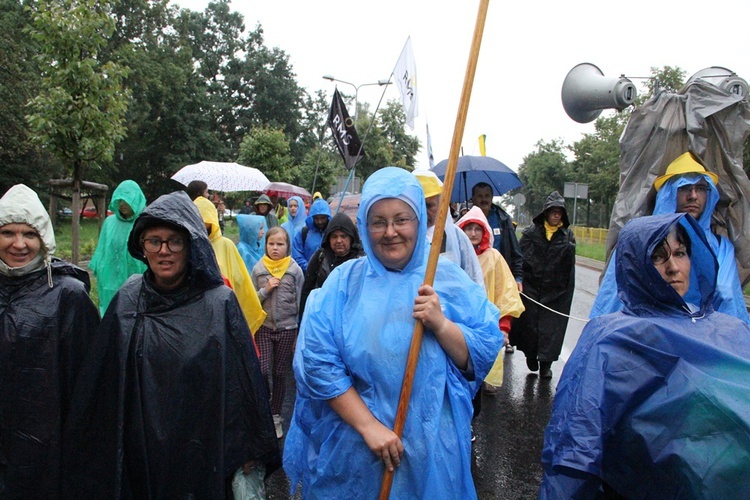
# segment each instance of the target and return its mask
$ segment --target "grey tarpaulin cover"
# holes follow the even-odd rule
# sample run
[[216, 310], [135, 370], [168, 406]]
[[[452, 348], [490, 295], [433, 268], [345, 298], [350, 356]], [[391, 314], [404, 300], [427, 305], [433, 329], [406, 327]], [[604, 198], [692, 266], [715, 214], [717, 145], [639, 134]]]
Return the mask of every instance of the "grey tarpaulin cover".
[[714, 212], [713, 225], [716, 232], [729, 238], [734, 244], [741, 279], [744, 284], [750, 279], [750, 182], [742, 167], [743, 144], [750, 133], [750, 103], [736, 94], [729, 93], [702, 79], [687, 84], [679, 93], [660, 92], [634, 111], [621, 138], [620, 166], [621, 170], [620, 188], [613, 208], [607, 242], [608, 259], [616, 242], [620, 230], [630, 218], [651, 214], [655, 199], [654, 180], [665, 172], [668, 165], [683, 152], [691, 151], [701, 159], [708, 170], [718, 173], [720, 198]]

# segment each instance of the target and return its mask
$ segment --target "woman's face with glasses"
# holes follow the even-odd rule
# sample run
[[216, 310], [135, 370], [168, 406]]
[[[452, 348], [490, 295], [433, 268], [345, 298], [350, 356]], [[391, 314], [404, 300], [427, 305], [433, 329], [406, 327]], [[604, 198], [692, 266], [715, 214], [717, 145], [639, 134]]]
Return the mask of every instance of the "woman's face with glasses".
[[141, 236], [141, 244], [150, 269], [154, 275], [154, 281], [158, 287], [167, 290], [174, 289], [181, 285], [185, 278], [187, 269], [189, 251], [188, 243], [183, 235], [178, 231], [169, 227], [156, 226], [146, 229]]
[[388, 198], [377, 201], [368, 211], [367, 224], [368, 235], [374, 255], [385, 267], [390, 269], [401, 270], [407, 265], [411, 258], [417, 242], [418, 232], [418, 223], [416, 215], [410, 206], [404, 201], [394, 198]]

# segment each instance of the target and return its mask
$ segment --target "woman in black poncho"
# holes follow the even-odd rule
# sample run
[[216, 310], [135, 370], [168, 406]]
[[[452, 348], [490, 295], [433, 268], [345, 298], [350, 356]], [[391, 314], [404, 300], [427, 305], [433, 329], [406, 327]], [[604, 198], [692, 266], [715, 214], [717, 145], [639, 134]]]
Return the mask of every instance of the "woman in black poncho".
[[74, 398], [74, 410], [68, 430], [70, 476], [66, 491], [74, 498], [224, 498], [230, 480], [240, 470], [271, 473], [278, 464], [279, 452], [268, 401], [251, 335], [234, 293], [223, 282], [198, 209], [183, 192], [161, 196], [147, 208], [136, 221], [128, 243], [129, 253], [149, 265], [145, 274], [131, 277], [115, 296], [104, 317], [101, 329], [88, 357]]

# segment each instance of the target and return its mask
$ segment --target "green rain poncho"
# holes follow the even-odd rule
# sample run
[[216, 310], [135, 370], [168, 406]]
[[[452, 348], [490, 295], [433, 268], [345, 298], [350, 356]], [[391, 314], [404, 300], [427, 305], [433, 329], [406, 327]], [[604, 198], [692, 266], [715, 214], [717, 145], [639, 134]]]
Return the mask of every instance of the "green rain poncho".
[[[138, 184], [131, 180], [126, 180], [118, 185], [113, 194], [108, 208], [115, 215], [105, 218], [99, 238], [97, 247], [89, 265], [96, 277], [99, 297], [99, 314], [103, 316], [112, 298], [128, 277], [134, 274], [142, 274], [146, 268], [144, 263], [135, 259], [127, 251], [127, 241], [135, 220], [146, 206], [146, 199]], [[119, 207], [120, 201], [127, 203], [134, 213], [126, 219], [120, 212]]]

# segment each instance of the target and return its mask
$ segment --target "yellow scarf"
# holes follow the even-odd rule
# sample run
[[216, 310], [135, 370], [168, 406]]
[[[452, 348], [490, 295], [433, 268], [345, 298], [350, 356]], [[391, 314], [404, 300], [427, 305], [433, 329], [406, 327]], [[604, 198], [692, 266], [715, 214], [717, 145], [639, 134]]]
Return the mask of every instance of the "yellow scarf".
[[557, 226], [553, 226], [544, 221], [544, 225], [546, 233], [546, 237], [548, 241], [550, 241], [555, 232], [561, 227], [563, 226], [562, 220]]
[[291, 256], [287, 256], [281, 259], [277, 260], [272, 260], [268, 255], [264, 255], [262, 258], [264, 264], [272, 276], [281, 279], [286, 272], [289, 267], [291, 263]]

